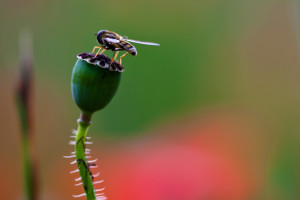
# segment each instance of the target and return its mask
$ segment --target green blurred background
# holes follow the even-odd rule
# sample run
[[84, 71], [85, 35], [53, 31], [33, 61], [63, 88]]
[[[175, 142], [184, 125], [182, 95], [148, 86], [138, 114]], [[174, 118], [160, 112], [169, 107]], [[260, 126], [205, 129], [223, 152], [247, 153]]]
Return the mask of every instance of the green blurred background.
[[[0, 175], [0, 199], [20, 199], [22, 195], [21, 151], [20, 126], [15, 102], [15, 89], [19, 63], [19, 32], [25, 29], [31, 31], [33, 38], [35, 88], [34, 95], [34, 123], [39, 158], [41, 199], [72, 199], [71, 195], [82, 193], [81, 188], [73, 187], [74, 177], [67, 172], [74, 168], [63, 156], [73, 149], [67, 143], [80, 113], [73, 101], [70, 90], [71, 73], [78, 53], [91, 51], [97, 43], [94, 33], [102, 29], [108, 29], [132, 39], [161, 43], [161, 47], [156, 47], [136, 44], [138, 57], [126, 56], [123, 64], [126, 70], [123, 74], [119, 90], [107, 108], [95, 114], [89, 135], [93, 137], [92, 151], [99, 160], [100, 179], [104, 177], [107, 199], [166, 200], [201, 200], [300, 199], [300, 72], [299, 68], [300, 22], [300, 3], [296, 0], [235, 0], [139, 1], [135, 0], [127, 1], [112, 0], [108, 1], [23, 1], [2, 1], [0, 9], [0, 90], [1, 156]], [[113, 52], [106, 52], [109, 57]]]

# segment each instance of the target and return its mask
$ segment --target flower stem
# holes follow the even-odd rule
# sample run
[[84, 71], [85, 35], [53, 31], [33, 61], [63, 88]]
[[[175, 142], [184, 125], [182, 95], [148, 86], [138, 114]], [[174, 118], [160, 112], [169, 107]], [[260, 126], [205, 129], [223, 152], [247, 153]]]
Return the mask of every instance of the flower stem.
[[33, 79], [33, 66], [32, 43], [32, 35], [29, 31], [24, 30], [20, 32], [20, 37], [19, 41], [20, 45], [20, 73], [17, 84], [16, 91], [16, 100], [19, 113], [20, 122], [22, 134], [21, 136], [22, 142], [22, 148], [23, 164], [24, 176], [25, 200], [35, 200], [39, 199], [38, 182], [37, 158], [35, 145], [34, 141], [33, 120], [33, 88], [34, 84]]
[[36, 177], [34, 169], [35, 169], [34, 162], [32, 157], [33, 157], [32, 153], [30, 151], [31, 143], [29, 137], [25, 136], [22, 141], [23, 143], [23, 163], [25, 180], [25, 184], [27, 199], [30, 200], [34, 200], [38, 199], [37, 195], [36, 186]]
[[85, 113], [80, 115], [80, 118], [76, 121], [78, 122], [78, 126], [76, 138], [75, 143], [75, 152], [77, 164], [80, 174], [82, 183], [85, 191], [86, 197], [87, 200], [96, 200], [96, 196], [94, 188], [89, 164], [86, 159], [85, 152], [85, 142], [87, 133], [89, 128], [91, 124], [91, 114], [90, 114]]

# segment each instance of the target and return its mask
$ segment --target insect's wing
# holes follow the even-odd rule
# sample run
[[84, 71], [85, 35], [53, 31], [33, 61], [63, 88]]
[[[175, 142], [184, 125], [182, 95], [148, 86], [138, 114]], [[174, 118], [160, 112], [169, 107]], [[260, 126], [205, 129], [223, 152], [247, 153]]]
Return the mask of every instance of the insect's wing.
[[141, 44], [148, 45], [160, 46], [160, 44], [156, 43], [141, 41], [129, 39], [124, 39], [127, 41]]
[[107, 43], [120, 43], [120, 40], [112, 38], [105, 37], [104, 39], [103, 37], [103, 41]]

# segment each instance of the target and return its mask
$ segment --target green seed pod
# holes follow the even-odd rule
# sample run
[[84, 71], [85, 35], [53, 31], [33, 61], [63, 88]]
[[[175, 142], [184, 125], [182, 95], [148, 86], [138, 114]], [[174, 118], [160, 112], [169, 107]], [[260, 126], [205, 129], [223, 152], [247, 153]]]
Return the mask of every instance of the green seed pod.
[[121, 74], [124, 70], [122, 66], [115, 61], [111, 64], [111, 60], [106, 56], [101, 54], [96, 56], [96, 58], [94, 54], [84, 53], [77, 55], [78, 59], [73, 69], [72, 75], [71, 86], [73, 99], [78, 106], [81, 110], [83, 114], [87, 114], [90, 115], [96, 111], [103, 109], [111, 100], [115, 94], [119, 85]]

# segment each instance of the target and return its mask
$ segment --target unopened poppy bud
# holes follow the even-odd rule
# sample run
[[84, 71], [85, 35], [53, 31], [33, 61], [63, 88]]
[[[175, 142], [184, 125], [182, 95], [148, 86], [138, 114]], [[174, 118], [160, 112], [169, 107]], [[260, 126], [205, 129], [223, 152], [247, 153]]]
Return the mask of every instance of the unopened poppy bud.
[[115, 94], [118, 88], [120, 81], [121, 77], [121, 73], [125, 70], [118, 62], [114, 61], [111, 64], [111, 59], [106, 56], [102, 54], [96, 56], [90, 53], [82, 53], [77, 55], [78, 59], [73, 69], [72, 75], [71, 86], [73, 99], [80, 109], [82, 113], [90, 115], [96, 111], [103, 109], [111, 100]]

